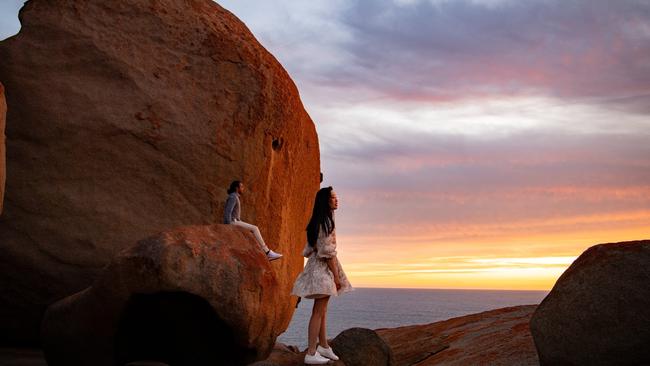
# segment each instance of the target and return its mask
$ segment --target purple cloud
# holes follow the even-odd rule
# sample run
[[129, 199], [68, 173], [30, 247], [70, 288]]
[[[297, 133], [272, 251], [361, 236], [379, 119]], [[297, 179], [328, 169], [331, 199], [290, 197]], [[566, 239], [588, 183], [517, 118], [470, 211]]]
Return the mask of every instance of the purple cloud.
[[353, 0], [342, 13], [341, 22], [350, 29], [352, 36], [340, 47], [353, 56], [351, 64], [343, 70], [333, 69], [329, 74], [333, 82], [369, 86], [395, 98], [440, 100], [503, 94], [541, 94], [564, 98], [591, 98], [611, 100], [642, 98], [647, 103], [650, 80], [650, 3], [639, 1], [534, 1], [530, 2], [504, 1], [489, 5], [474, 1], [434, 1], [422, 0], [403, 4], [387, 1]]

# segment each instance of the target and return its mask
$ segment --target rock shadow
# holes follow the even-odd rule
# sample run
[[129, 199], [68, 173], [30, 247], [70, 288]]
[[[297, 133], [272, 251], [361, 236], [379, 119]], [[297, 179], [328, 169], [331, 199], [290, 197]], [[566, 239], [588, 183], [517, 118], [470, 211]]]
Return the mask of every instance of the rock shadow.
[[251, 357], [250, 352], [236, 343], [233, 330], [222, 320], [217, 315], [206, 300], [190, 293], [180, 291], [178, 292], [159, 292], [151, 294], [135, 294], [131, 295], [121, 316], [115, 340], [115, 359], [118, 366], [145, 360], [162, 362], [171, 366], [200, 365], [236, 365], [239, 360]]

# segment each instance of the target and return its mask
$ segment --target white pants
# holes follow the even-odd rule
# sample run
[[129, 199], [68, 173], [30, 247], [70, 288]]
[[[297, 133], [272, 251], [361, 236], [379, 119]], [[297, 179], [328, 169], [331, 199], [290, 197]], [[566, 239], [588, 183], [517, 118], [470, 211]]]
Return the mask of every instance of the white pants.
[[239, 226], [244, 228], [249, 231], [253, 233], [260, 246], [265, 253], [269, 251], [269, 249], [265, 243], [257, 226], [241, 221], [232, 220], [231, 224]]

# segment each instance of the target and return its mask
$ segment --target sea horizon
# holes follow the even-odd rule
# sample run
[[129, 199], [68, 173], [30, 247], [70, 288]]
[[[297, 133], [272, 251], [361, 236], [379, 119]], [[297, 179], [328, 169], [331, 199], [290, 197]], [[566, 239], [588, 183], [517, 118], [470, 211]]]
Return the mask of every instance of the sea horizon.
[[375, 289], [398, 290], [445, 290], [464, 291], [462, 290], [471, 291], [504, 291], [527, 292], [550, 292], [552, 289], [546, 289], [542, 290], [536, 289], [513, 289], [491, 288], [440, 288], [418, 287], [383, 287], [361, 286], [354, 286], [355, 290], [358, 289]]
[[[500, 308], [522, 305], [535, 305], [541, 302], [551, 290], [515, 290], [399, 288], [358, 287], [353, 291], [338, 297], [331, 297], [328, 307], [327, 332], [329, 339], [333, 339], [343, 330], [355, 327], [360, 327], [372, 329], [401, 327], [410, 325], [427, 324], [467, 315]], [[277, 341], [289, 345], [294, 345], [303, 350], [307, 345], [307, 327], [313, 301], [308, 299], [300, 299], [288, 329], [278, 337]]]

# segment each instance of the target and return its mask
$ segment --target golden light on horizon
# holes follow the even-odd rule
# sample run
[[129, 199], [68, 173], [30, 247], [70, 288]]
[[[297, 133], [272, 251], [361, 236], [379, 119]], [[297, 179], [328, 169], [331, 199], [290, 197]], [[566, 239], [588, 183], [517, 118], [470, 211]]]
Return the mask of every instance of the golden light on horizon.
[[347, 265], [348, 275], [359, 283], [361, 287], [391, 287], [426, 288], [487, 289], [548, 290], [565, 269], [575, 260], [576, 256], [560, 256], [517, 258], [462, 257], [445, 257], [425, 263], [389, 264], [385, 263], [373, 265]]
[[[650, 237], [649, 227], [635, 222], [634, 226], [613, 228], [603, 227], [585, 232], [580, 230], [539, 233], [534, 236], [508, 235], [461, 238], [447, 241], [426, 239], [425, 234], [400, 242], [399, 237], [386, 236], [382, 238], [348, 237], [343, 236], [338, 240], [342, 243], [355, 242], [354, 249], [346, 246], [341, 246], [340, 255], [347, 273], [354, 285], [358, 287], [372, 287], [466, 289], [541, 290], [550, 290], [560, 276], [583, 251], [596, 244], [644, 239]], [[630, 216], [635, 219], [640, 217], [638, 212]]]

